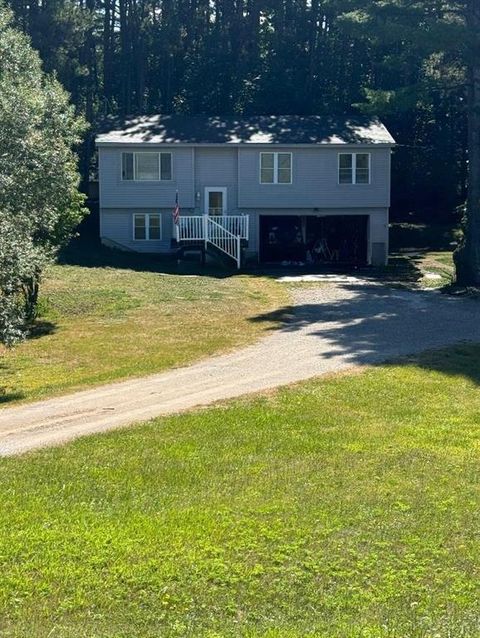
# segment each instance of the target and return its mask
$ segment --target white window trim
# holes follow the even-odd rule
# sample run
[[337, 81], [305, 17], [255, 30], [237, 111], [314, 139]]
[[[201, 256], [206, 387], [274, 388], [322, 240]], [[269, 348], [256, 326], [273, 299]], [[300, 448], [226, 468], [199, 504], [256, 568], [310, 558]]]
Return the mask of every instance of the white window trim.
[[[132, 213], [132, 233], [133, 241], [137, 242], [152, 241], [161, 241], [163, 236], [162, 225], [162, 213], [153, 212], [151, 213]], [[135, 236], [135, 218], [141, 216], [145, 217], [145, 223], [146, 235], [145, 239], [137, 239]], [[157, 239], [150, 239], [150, 216], [159, 216], [159, 221], [160, 237]]]
[[[172, 152], [166, 151], [121, 151], [120, 173], [121, 181], [124, 182], [150, 183], [165, 182], [171, 183], [174, 179], [173, 168], [173, 156]], [[159, 178], [155, 180], [138, 180], [136, 177], [136, 161], [135, 156], [138, 154], [144, 154], [147, 153], [157, 154], [158, 170]], [[133, 155], [133, 179], [131, 180], [123, 178], [123, 155], [129, 153]], [[161, 154], [165, 154], [170, 155], [171, 171], [171, 177], [169, 180], [161, 178]]]
[[[371, 184], [371, 153], [358, 151], [359, 152], [346, 152], [338, 153], [337, 168], [337, 175], [338, 185], [343, 186], [350, 186], [354, 185], [361, 186], [367, 186]], [[356, 178], [356, 155], [368, 155], [368, 182], [361, 182], [357, 183]], [[352, 182], [348, 183], [344, 182], [340, 182], [340, 156], [348, 155], [352, 156]]]
[[[293, 153], [285, 151], [264, 151], [260, 152], [259, 171], [259, 183], [263, 186], [276, 185], [283, 186], [287, 186], [293, 184]], [[290, 155], [290, 182], [278, 182], [278, 155], [280, 154]], [[274, 182], [262, 182], [262, 156], [267, 154], [273, 154], [274, 158], [274, 164], [273, 168], [274, 174]]]

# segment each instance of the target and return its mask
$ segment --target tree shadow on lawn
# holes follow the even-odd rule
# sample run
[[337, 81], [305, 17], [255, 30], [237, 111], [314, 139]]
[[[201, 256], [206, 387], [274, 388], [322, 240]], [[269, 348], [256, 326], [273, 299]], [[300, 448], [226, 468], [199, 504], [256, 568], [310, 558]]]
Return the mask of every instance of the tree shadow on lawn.
[[0, 386], [0, 405], [9, 403], [15, 401], [21, 400], [25, 398], [25, 394], [21, 392], [9, 392], [4, 388]]
[[233, 264], [229, 265], [227, 258], [224, 262], [201, 264], [199, 260], [177, 260], [176, 256], [166, 254], [129, 252], [107, 247], [95, 237], [80, 237], [76, 238], [59, 254], [58, 264], [75, 265], [90, 268], [113, 268], [126, 269], [141, 272], [163, 273], [183, 276], [203, 276], [221, 279], [244, 274], [255, 276], [274, 278], [291, 275], [318, 274], [345, 274], [395, 283], [413, 284], [423, 277], [421, 271], [416, 263], [409, 256], [397, 255], [390, 256], [388, 266], [377, 268], [369, 266], [356, 266], [348, 264], [310, 264], [304, 266], [250, 263], [239, 271]]
[[31, 340], [41, 338], [48, 335], [55, 333], [58, 327], [53, 323], [49, 321], [41, 320], [37, 319], [30, 324], [28, 328], [27, 336], [27, 340]]
[[221, 279], [237, 274], [236, 270], [221, 265], [211, 264], [202, 265], [199, 260], [183, 260], [178, 262], [175, 256], [156, 253], [139, 253], [121, 250], [104, 246], [98, 239], [85, 239], [79, 238], [72, 241], [59, 255], [58, 264], [80, 266], [88, 268], [112, 268], [132, 270], [138, 272], [147, 272], [188, 276], [204, 276]]
[[[343, 290], [344, 296], [337, 298], [319, 294], [317, 302], [313, 292], [312, 301], [286, 307], [251, 318], [256, 322], [273, 322], [275, 330], [292, 333], [302, 330], [311, 341], [311, 347], [318, 350], [318, 355], [326, 359], [340, 356], [353, 366], [398, 361], [416, 365], [450, 374], [463, 375], [480, 384], [480, 346], [467, 345], [467, 341], [480, 344], [480, 302], [470, 299], [459, 299], [434, 292], [405, 290], [367, 282], [355, 284], [338, 284]], [[446, 346], [455, 346], [454, 350], [434, 352]], [[431, 351], [419, 357], [418, 354]]]

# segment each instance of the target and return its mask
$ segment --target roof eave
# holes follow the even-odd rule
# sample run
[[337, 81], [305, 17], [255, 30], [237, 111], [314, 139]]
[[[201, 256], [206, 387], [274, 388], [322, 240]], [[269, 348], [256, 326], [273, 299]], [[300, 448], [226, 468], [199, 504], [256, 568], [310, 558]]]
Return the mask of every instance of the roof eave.
[[395, 146], [396, 142], [392, 138], [392, 141], [372, 142], [319, 142], [315, 143], [273, 142], [229, 142], [217, 143], [195, 142], [161, 142], [139, 141], [101, 141], [95, 140], [96, 147], [118, 147], [133, 146], [168, 147], [176, 147], [180, 146], [187, 147], [214, 147], [218, 148], [247, 147], [264, 147], [268, 148], [274, 146], [309, 148], [325, 147], [342, 148], [351, 146], [354, 147], [386, 148]]

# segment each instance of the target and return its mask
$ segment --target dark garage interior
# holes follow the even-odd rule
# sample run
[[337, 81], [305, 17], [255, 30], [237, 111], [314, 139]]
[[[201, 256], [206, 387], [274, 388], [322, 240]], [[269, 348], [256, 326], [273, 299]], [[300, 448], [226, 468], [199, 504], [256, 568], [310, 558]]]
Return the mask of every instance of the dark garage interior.
[[368, 233], [368, 215], [308, 216], [286, 215], [261, 215], [260, 220], [260, 260], [265, 263], [285, 263], [365, 265], [367, 261]]

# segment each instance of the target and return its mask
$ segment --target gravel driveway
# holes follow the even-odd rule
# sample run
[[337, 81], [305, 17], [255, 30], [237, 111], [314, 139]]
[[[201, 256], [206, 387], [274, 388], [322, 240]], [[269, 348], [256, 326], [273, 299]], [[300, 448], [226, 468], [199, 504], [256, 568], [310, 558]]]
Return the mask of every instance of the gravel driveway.
[[[464, 340], [480, 341], [480, 303], [471, 300], [450, 298], [433, 292], [415, 292], [393, 288], [352, 278], [347, 278], [321, 287], [294, 289], [292, 306], [273, 315], [278, 321], [278, 329], [254, 345], [229, 354], [213, 357], [190, 366], [139, 379], [129, 380], [27, 405], [0, 410], [0, 455], [11, 455], [39, 447], [61, 443], [81, 435], [103, 431], [220, 400], [267, 389], [354, 366], [363, 365]], [[254, 317], [254, 322], [273, 318], [268, 316]]]

